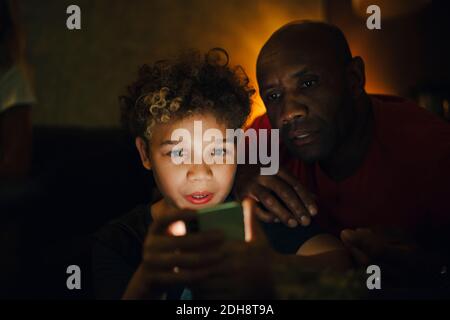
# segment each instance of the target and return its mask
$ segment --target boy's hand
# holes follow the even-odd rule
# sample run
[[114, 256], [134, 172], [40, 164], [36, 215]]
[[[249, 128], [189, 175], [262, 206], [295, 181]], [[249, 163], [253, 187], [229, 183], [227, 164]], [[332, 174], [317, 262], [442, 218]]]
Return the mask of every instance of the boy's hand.
[[223, 234], [219, 231], [198, 233], [181, 236], [174, 236], [167, 233], [170, 225], [180, 220], [186, 222], [196, 218], [196, 213], [189, 211], [184, 211], [156, 219], [150, 227], [143, 245], [143, 254], [142, 262], [135, 275], [130, 283], [124, 298], [139, 296], [153, 299], [161, 298], [167, 288], [181, 286], [189, 286], [194, 283], [206, 279], [218, 268], [212, 268], [223, 260], [224, 255], [220, 248], [224, 240]]
[[196, 283], [193, 287], [194, 297], [202, 299], [239, 299], [274, 298], [272, 263], [277, 261], [275, 252], [273, 252], [269, 245], [266, 237], [254, 212], [254, 200], [247, 198], [242, 203], [244, 214], [247, 242], [241, 241], [227, 241], [222, 248], [225, 258], [218, 267], [213, 276], [204, 281]]
[[317, 206], [313, 195], [306, 190], [292, 174], [282, 169], [276, 175], [268, 176], [260, 175], [259, 168], [246, 166], [244, 169], [239, 170], [236, 178], [235, 189], [238, 197], [241, 199], [247, 196], [252, 198], [260, 203], [255, 208], [255, 213], [261, 221], [268, 222], [280, 221], [291, 228], [300, 225], [306, 226], [310, 224], [311, 216], [317, 215]]
[[272, 274], [272, 264], [275, 254], [266, 247], [257, 244], [234, 241], [230, 241], [225, 244], [224, 248], [225, 258], [213, 276], [206, 280], [197, 282], [192, 288], [194, 296], [199, 299], [269, 299], [274, 297], [274, 290]]

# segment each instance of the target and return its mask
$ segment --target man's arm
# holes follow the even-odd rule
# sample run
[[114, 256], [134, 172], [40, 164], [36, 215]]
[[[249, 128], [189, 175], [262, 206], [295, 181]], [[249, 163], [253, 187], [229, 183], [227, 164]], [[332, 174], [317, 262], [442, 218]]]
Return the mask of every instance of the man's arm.
[[[447, 269], [449, 265], [449, 251], [448, 228], [444, 228], [439, 231], [427, 232], [429, 239], [414, 239], [400, 231], [395, 234], [392, 230], [387, 231], [381, 230], [374, 230], [361, 228], [355, 230], [347, 229], [341, 232], [341, 238], [346, 246], [349, 248], [355, 261], [359, 266], [364, 267], [370, 264], [374, 264], [379, 265], [383, 273], [385, 279], [393, 286], [401, 288], [415, 288], [426, 287], [430, 288], [448, 286], [450, 284]], [[438, 237], [441, 241], [436, 241]]]
[[328, 234], [319, 234], [306, 241], [297, 251], [296, 255], [301, 257], [303, 259], [298, 259], [299, 263], [315, 269], [324, 269], [329, 268], [338, 271], [345, 271], [352, 268], [352, 263], [349, 252], [340, 240]]

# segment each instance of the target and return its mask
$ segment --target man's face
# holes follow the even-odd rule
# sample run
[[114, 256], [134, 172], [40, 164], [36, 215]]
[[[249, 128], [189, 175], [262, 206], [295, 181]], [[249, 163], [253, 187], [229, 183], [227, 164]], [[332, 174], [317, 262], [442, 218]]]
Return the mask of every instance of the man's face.
[[327, 50], [313, 47], [298, 49], [295, 45], [289, 46], [274, 45], [269, 48], [265, 48], [258, 60], [257, 73], [261, 97], [265, 104], [268, 116], [273, 127], [280, 129], [282, 140], [292, 154], [307, 162], [314, 162], [325, 158], [331, 154], [337, 143], [342, 130], [342, 124], [346, 111], [345, 107], [350, 101], [346, 88], [344, 70]]

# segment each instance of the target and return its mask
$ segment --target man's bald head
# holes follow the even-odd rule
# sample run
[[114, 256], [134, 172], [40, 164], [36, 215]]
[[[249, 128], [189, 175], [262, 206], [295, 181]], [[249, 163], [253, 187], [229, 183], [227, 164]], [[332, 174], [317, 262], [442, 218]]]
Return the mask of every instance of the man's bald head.
[[300, 56], [312, 54], [315, 55], [318, 51], [328, 59], [344, 66], [351, 60], [352, 56], [348, 43], [344, 35], [340, 29], [333, 25], [321, 22], [302, 20], [297, 20], [289, 23], [283, 26], [273, 33], [264, 45], [259, 54], [257, 65], [264, 62], [265, 58], [274, 54], [280, 51], [289, 51]]

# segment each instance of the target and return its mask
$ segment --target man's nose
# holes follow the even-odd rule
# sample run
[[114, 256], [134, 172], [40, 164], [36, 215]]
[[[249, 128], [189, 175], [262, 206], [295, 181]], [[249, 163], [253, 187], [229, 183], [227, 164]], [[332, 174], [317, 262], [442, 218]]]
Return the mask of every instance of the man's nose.
[[210, 166], [203, 162], [200, 164], [194, 164], [190, 165], [190, 166], [187, 173], [187, 179], [192, 182], [197, 181], [201, 181], [210, 180], [212, 176], [212, 172]]
[[302, 118], [306, 116], [308, 112], [308, 110], [306, 106], [300, 103], [293, 98], [288, 98], [290, 99], [286, 99], [282, 108], [280, 116], [280, 127], [285, 125], [289, 123], [293, 120]]

